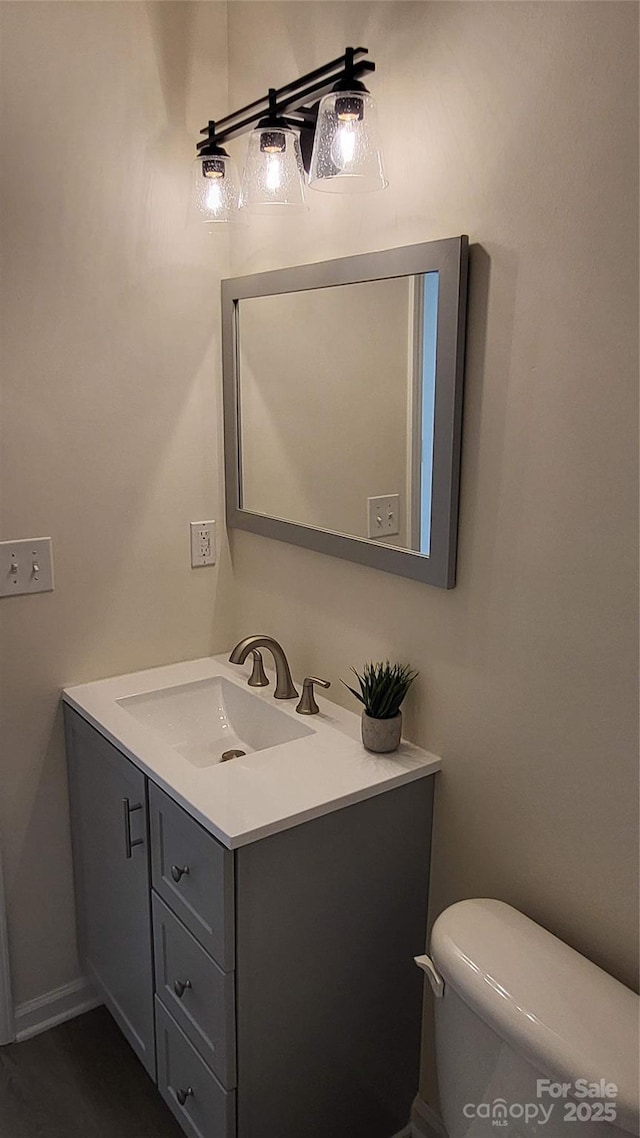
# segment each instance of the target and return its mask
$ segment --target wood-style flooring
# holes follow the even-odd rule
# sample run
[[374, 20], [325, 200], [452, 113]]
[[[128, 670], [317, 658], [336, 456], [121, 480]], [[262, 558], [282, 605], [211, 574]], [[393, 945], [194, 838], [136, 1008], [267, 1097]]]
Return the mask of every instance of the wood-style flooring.
[[105, 1008], [100, 1007], [27, 1041], [0, 1047], [0, 1138], [185, 1138], [161, 1096]]

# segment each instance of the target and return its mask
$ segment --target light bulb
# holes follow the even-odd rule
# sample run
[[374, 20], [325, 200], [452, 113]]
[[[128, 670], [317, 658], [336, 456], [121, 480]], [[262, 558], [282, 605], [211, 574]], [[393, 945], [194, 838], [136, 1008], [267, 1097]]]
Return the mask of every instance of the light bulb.
[[341, 121], [335, 135], [331, 150], [331, 156], [336, 166], [339, 170], [343, 170], [345, 166], [353, 160], [356, 144], [356, 129], [354, 120], [346, 120]]
[[222, 198], [221, 187], [218, 180], [212, 180], [207, 189], [205, 200], [205, 208], [215, 214], [219, 212], [222, 202]]
[[266, 185], [267, 189], [274, 193], [280, 188], [282, 180], [282, 174], [281, 165], [279, 157], [276, 153], [271, 153], [268, 162], [266, 177]]

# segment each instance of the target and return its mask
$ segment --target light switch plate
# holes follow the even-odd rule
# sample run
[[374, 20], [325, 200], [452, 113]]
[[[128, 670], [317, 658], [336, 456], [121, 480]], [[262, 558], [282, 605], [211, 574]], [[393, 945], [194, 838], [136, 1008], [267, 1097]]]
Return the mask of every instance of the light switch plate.
[[0, 542], [0, 596], [5, 596], [50, 591], [54, 589], [52, 554], [52, 538], [39, 538]]
[[372, 539], [398, 534], [399, 528], [400, 495], [396, 494], [387, 495], [368, 498], [368, 537]]
[[215, 564], [216, 556], [215, 521], [190, 522], [191, 566], [196, 567]]

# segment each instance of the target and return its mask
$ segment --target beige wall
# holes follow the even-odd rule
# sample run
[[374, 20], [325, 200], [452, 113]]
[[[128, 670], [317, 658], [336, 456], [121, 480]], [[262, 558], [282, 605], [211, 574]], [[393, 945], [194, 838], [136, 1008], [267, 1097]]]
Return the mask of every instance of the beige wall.
[[407, 710], [408, 736], [444, 755], [435, 832], [433, 911], [464, 895], [489, 894], [520, 906], [629, 984], [635, 976], [637, 688], [636, 631], [637, 7], [626, 3], [231, 3], [228, 8], [232, 106], [333, 56], [347, 43], [366, 43], [375, 59], [390, 189], [363, 199], [314, 195], [311, 214], [285, 222], [256, 217], [233, 241], [232, 272], [238, 274], [468, 232], [473, 241], [458, 586], [451, 594], [246, 534], [233, 535], [233, 578], [225, 550], [217, 570], [188, 569], [187, 522], [205, 516], [221, 517], [218, 308], [218, 280], [228, 272], [226, 238], [183, 229], [185, 176], [199, 126], [226, 101], [226, 5], [183, 3], [4, 4], [3, 7], [2, 222], [3, 316], [2, 537], [54, 536], [56, 592], [0, 602], [3, 709], [0, 816], [7, 871], [16, 998], [26, 1001], [76, 977], [64, 762], [57, 699], [60, 685], [210, 652], [260, 625], [284, 640], [296, 671], [331, 675], [335, 699], [346, 699], [336, 679], [369, 657], [408, 657], [422, 672]]
[[77, 978], [65, 772], [58, 696], [61, 685], [207, 653], [229, 642], [230, 597], [220, 605], [220, 584], [229, 573], [227, 552], [216, 569], [189, 569], [188, 521], [222, 516], [217, 395], [219, 278], [227, 274], [227, 239], [184, 228], [193, 141], [213, 106], [226, 106], [226, 4], [20, 2], [2, 4], [2, 197], [1, 210], [3, 415], [1, 441], [2, 539], [47, 535], [54, 537], [55, 592], [0, 601], [2, 721], [0, 772], [0, 821], [7, 878], [14, 989], [19, 1003]]
[[242, 448], [242, 502], [248, 510], [364, 538], [368, 537], [368, 497], [398, 493], [400, 530], [389, 542], [401, 546], [406, 543], [410, 298], [409, 278], [400, 278], [244, 300], [239, 305]]
[[366, 44], [379, 68], [370, 85], [379, 99], [390, 187], [383, 193], [354, 198], [315, 194], [309, 217], [256, 221], [232, 240], [233, 275], [468, 232], [473, 243], [463, 453], [458, 587], [449, 593], [240, 532], [232, 540], [239, 634], [262, 626], [284, 642], [297, 673], [331, 676], [333, 698], [349, 702], [337, 679], [369, 657], [409, 659], [422, 672], [408, 705], [407, 734], [445, 759], [437, 797], [432, 912], [463, 896], [488, 895], [512, 902], [630, 985], [635, 982], [637, 943], [637, 575], [637, 201], [638, 9], [628, 3], [232, 3], [229, 8], [231, 106], [336, 55], [347, 44]]

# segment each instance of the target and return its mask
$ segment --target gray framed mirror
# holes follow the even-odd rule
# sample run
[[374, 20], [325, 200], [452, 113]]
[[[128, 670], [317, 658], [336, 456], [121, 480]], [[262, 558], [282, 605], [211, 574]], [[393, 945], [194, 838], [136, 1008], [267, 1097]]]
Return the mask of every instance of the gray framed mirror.
[[468, 246], [464, 236], [222, 281], [223, 382], [227, 525], [446, 588], [455, 584]]

